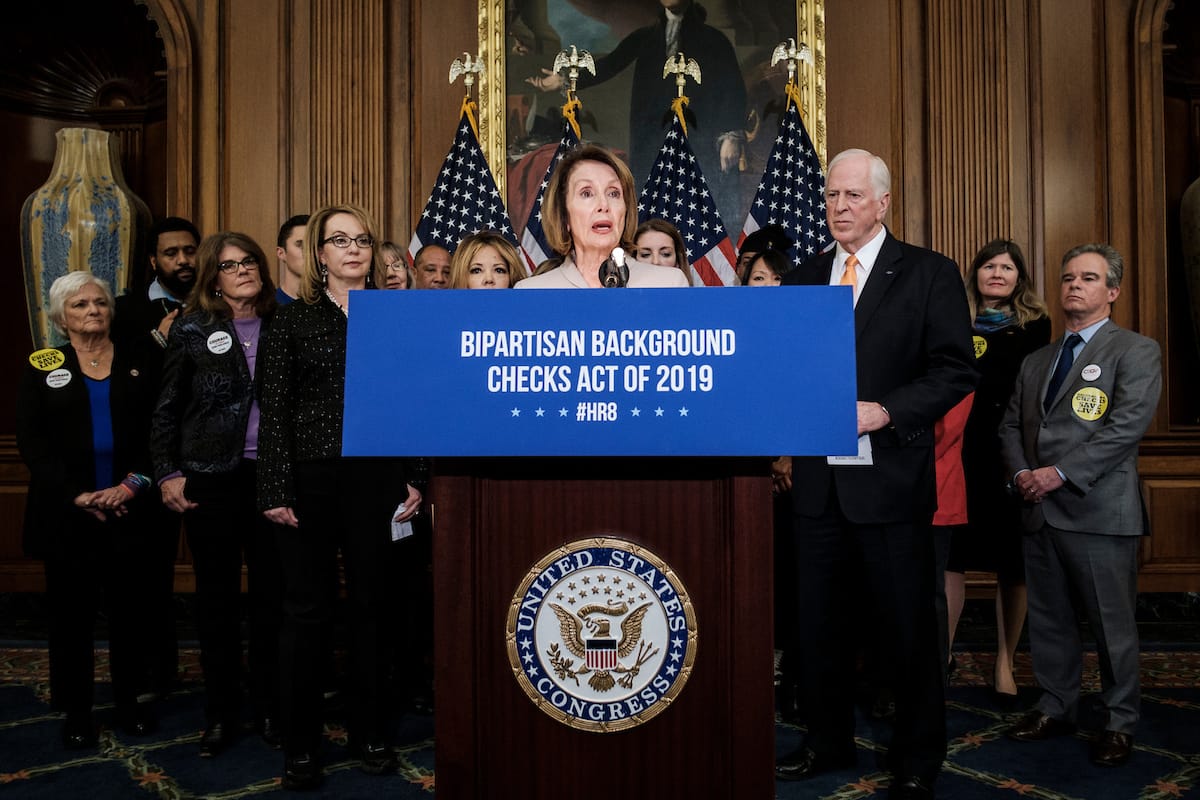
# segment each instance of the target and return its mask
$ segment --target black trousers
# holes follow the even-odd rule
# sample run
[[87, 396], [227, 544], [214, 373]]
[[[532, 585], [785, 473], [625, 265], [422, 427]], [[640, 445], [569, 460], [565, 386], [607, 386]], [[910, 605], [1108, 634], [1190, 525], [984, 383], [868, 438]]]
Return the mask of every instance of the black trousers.
[[213, 474], [186, 473], [185, 496], [198, 506], [183, 515], [196, 578], [196, 619], [206, 691], [205, 716], [209, 723], [239, 721], [241, 705], [243, 599], [241, 589], [242, 563], [247, 566], [250, 692], [256, 718], [278, 717], [279, 640], [282, 615], [282, 571], [272, 526], [256, 509], [256, 463], [245, 459], [233, 471]]
[[395, 578], [392, 568], [391, 518], [407, 491], [403, 484], [391, 485], [385, 477], [395, 471], [382, 468], [379, 459], [346, 458], [294, 464], [298, 528], [277, 526], [276, 534], [285, 580], [283, 633], [281, 639], [281, 716], [287, 753], [315, 752], [320, 744], [323, 666], [327, 663], [336, 597], [328, 576], [341, 550], [345, 574], [349, 668], [348, 729], [353, 743], [387, 742], [389, 735], [385, 684], [388, 650], [384, 637], [395, 634], [392, 616]]
[[434, 641], [433, 618], [432, 531], [428, 512], [413, 518], [414, 535], [395, 544], [391, 549], [394, 567], [392, 580], [399, 585], [394, 597], [395, 616], [387, 625], [387, 641], [393, 681], [402, 699], [410, 699], [431, 692], [433, 679], [433, 647]]
[[50, 617], [49, 648], [52, 708], [76, 715], [90, 713], [94, 702], [94, 626], [98, 612], [103, 610], [107, 616], [112, 684], [118, 711], [128, 711], [135, 705], [138, 694], [145, 691], [149, 665], [147, 597], [156, 577], [154, 570], [162, 567], [155, 558], [154, 535], [159, 532], [149, 526], [138, 509], [123, 517], [101, 522], [81, 512], [71, 513], [70, 529], [62, 538], [62, 546], [45, 560], [46, 591]]
[[[895, 773], [931, 783], [936, 779], [946, 752], [943, 673], [936, 624], [933, 538], [929, 521], [880, 525], [859, 525], [846, 520], [835, 493], [820, 518], [795, 517], [800, 645], [805, 655], [802, 664], [802, 690], [808, 715], [809, 732], [805, 743], [820, 756], [837, 759], [854, 751], [854, 658], [861, 633], [881, 635], [880, 649], [888, 655], [896, 713], [887, 764]], [[853, 619], [858, 599], [865, 599], [873, 619]]]
[[147, 639], [149, 682], [147, 688], [166, 695], [173, 687], [178, 677], [178, 643], [174, 595], [175, 567], [179, 553], [179, 518], [156, 501], [149, 510], [145, 524], [155, 532], [148, 545], [151, 562], [151, 577], [144, 596], [142, 614], [146, 621], [146, 629], [143, 634]]

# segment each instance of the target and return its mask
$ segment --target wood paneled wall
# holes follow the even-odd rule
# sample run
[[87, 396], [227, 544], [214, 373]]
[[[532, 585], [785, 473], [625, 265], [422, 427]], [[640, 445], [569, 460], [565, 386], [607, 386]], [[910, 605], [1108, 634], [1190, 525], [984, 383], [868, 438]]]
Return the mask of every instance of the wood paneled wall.
[[231, 227], [249, 233], [270, 251], [282, 220], [333, 203], [355, 203], [375, 215], [384, 236], [405, 245], [454, 134], [461, 89], [446, 82], [450, 61], [460, 52], [476, 48], [474, 1], [304, 0], [184, 0], [203, 65], [197, 72], [198, 133], [192, 141], [198, 175], [188, 204], [203, 233]]
[[[892, 230], [903, 239], [945, 252], [964, 265], [990, 237], [1011, 236], [1023, 246], [1040, 286], [1055, 285], [1061, 253], [1082, 241], [1109, 240], [1127, 257], [1127, 274], [1115, 312], [1116, 322], [1166, 342], [1166, 310], [1162, 140], [1161, 63], [1154, 50], [1169, 0], [826, 0], [827, 127], [830, 153], [861, 146], [882, 156], [893, 170]], [[143, 0], [161, 28], [173, 88], [166, 137], [170, 162], [162, 179], [169, 212], [193, 217], [205, 232], [231, 227], [246, 231], [269, 247], [283, 218], [331, 202], [358, 202], [377, 216], [386, 236], [406, 243], [452, 139], [462, 90], [447, 83], [448, 65], [458, 53], [477, 50], [479, 0]], [[1200, 545], [1193, 534], [1200, 516], [1200, 430], [1172, 425], [1161, 411], [1142, 447], [1142, 469], [1155, 536], [1143, 548], [1143, 588], [1200, 590]], [[8, 429], [0, 424], [0, 592], [15, 585], [13, 576], [37, 571], [21, 559], [19, 541], [23, 478]], [[1046, 298], [1057, 318], [1056, 291]]]
[[[1008, 50], [1007, 1], [995, 0], [964, 4], [945, 0], [930, 0], [927, 11], [929, 40], [937, 44], [926, 49], [929, 107], [929, 178], [931, 198], [929, 239], [934, 248], [948, 255], [965, 268], [980, 245], [1000, 235], [1028, 242], [1028, 213], [1014, 215], [1011, 200], [1014, 194], [1010, 179], [1020, 173], [1028, 174], [1028, 128], [1012, 125], [1011, 107], [1026, 108], [1024, 69], [1011, 67]], [[1019, 96], [1009, 98], [1014, 89]]]

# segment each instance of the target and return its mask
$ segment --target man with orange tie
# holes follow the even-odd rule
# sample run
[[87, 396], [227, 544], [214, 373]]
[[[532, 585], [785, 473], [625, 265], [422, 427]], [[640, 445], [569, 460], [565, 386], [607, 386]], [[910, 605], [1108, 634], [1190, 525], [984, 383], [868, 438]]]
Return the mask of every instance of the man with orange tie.
[[[859, 448], [856, 456], [794, 457], [792, 471], [797, 556], [800, 648], [804, 653], [802, 691], [808, 716], [808, 734], [803, 745], [776, 764], [778, 779], [803, 780], [821, 773], [854, 766], [854, 658], [861, 633], [879, 631], [893, 671], [896, 721], [886, 763], [893, 774], [891, 798], [930, 798], [946, 751], [943, 678], [935, 606], [935, 563], [931, 522], [935, 507], [934, 424], [974, 388], [976, 380], [969, 313], [961, 276], [955, 264], [945, 256], [898, 241], [882, 224], [890, 203], [890, 173], [883, 160], [863, 150], [846, 150], [830, 161], [825, 190], [827, 221], [837, 246], [786, 275], [784, 284], [851, 286], [854, 303]], [[872, 610], [870, 622], [849, 618], [861, 597]]]

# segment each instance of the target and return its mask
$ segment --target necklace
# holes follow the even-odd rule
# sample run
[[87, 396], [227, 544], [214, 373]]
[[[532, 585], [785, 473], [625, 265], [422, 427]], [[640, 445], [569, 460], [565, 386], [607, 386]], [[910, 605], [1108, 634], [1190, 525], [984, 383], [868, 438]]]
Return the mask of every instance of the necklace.
[[324, 292], [328, 298], [344, 315], [348, 317], [348, 309], [340, 304], [331, 291], [326, 286]]
[[243, 325], [244, 320], [239, 320], [235, 321], [235, 329], [238, 334], [238, 338], [244, 349], [248, 351], [254, 347], [257, 342], [258, 336], [261, 329], [261, 319], [255, 318], [249, 326]]
[[88, 362], [89, 366], [93, 368], [97, 368], [100, 366], [104, 356], [103, 350], [101, 350], [99, 354], [94, 357], [89, 357]]

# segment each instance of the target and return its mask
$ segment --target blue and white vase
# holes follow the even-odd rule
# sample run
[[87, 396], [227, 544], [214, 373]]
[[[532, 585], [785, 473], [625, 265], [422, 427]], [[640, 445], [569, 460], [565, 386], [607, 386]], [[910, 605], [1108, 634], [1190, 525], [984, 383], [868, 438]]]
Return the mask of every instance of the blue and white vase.
[[107, 281], [116, 295], [127, 287], [141, 238], [152, 221], [147, 205], [127, 187], [121, 170], [117, 138], [108, 132], [89, 128], [63, 128], [56, 133], [57, 149], [49, 180], [26, 199], [21, 214], [21, 244], [28, 307], [33, 344], [38, 349], [61, 343], [62, 339], [48, 319], [48, 291], [54, 280], [70, 271], [85, 270]]

